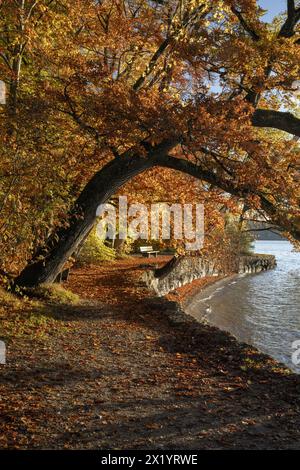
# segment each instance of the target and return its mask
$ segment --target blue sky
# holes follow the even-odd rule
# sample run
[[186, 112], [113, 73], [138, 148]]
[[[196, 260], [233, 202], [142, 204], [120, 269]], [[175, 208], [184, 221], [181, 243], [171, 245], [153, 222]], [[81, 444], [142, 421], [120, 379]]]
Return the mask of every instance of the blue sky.
[[258, 4], [264, 9], [269, 11], [268, 12], [263, 19], [268, 22], [272, 20], [274, 16], [275, 16], [279, 13], [286, 11], [287, 4], [287, 0], [258, 0]]

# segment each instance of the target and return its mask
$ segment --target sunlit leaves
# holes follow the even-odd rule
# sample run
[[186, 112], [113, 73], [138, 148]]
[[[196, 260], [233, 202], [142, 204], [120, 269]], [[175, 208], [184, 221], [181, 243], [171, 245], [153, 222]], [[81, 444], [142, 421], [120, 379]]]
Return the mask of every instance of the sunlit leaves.
[[[297, 146], [287, 142], [287, 136], [260, 131], [250, 126], [254, 103], [268, 109], [297, 108], [293, 87], [299, 75], [299, 47], [296, 28], [294, 37], [278, 37], [281, 18], [270, 26], [261, 21], [261, 12], [255, 0], [218, 0], [214, 1], [170, 0], [161, 3], [144, 0], [117, 0], [96, 2], [92, 0], [28, 1], [22, 9], [21, 3], [8, 1], [1, 2], [0, 17], [0, 78], [6, 82], [8, 93], [7, 107], [1, 107], [0, 133], [3, 144], [0, 157], [0, 226], [2, 262], [7, 267], [13, 262], [13, 269], [17, 269], [37, 246], [60, 224], [66, 224], [68, 210], [86, 182], [105, 163], [130, 148], [147, 158], [150, 147], [166, 139], [175, 143], [171, 154], [175, 158], [186, 158], [217, 177], [224, 187], [229, 181], [234, 189], [238, 188], [252, 206], [260, 206], [260, 195], [264, 195], [280, 209], [296, 214], [299, 197], [299, 164]], [[140, 190], [145, 200], [150, 193], [156, 198], [163, 197], [162, 186], [166, 184], [170, 198], [194, 197], [194, 189], [188, 190], [188, 184], [163, 174], [161, 182], [150, 176], [141, 178], [138, 191], [135, 181], [129, 189], [137, 198]], [[205, 195], [207, 207], [216, 225], [220, 222], [207, 195]], [[210, 196], [214, 202], [215, 193], [211, 192]]]

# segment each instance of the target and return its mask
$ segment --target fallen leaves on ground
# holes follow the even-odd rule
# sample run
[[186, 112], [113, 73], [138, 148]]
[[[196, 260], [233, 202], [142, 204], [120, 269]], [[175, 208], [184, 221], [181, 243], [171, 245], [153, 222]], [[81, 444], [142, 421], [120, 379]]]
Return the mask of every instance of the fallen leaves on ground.
[[[11, 322], [7, 335], [7, 366], [1, 366], [0, 395], [0, 448], [29, 449], [159, 449], [175, 449], [262, 448], [277, 449], [298, 448], [300, 441], [299, 389], [300, 377], [289, 373], [286, 369], [252, 347], [239, 343], [231, 336], [207, 325], [202, 325], [194, 321], [173, 325], [166, 313], [175, 303], [154, 298], [141, 281], [141, 272], [155, 264], [159, 265], [165, 261], [164, 257], [145, 261], [140, 258], [132, 258], [106, 264], [74, 269], [66, 286], [83, 299], [79, 305], [67, 306], [51, 304], [41, 311], [43, 335], [39, 335], [40, 324], [36, 321], [30, 323], [21, 334], [13, 317], [21, 312], [6, 312]], [[30, 312], [24, 312], [24, 325], [30, 316]]]

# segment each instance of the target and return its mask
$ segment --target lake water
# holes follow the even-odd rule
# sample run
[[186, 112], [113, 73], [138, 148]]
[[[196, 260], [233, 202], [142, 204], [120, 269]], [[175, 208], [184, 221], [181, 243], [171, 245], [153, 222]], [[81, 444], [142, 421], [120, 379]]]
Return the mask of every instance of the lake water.
[[296, 372], [300, 374], [300, 365], [293, 365], [291, 357], [293, 352], [292, 343], [300, 338], [300, 253], [293, 252], [293, 247], [288, 241], [256, 241], [255, 246], [255, 253], [275, 254], [279, 266], [274, 270], [254, 275], [239, 276], [210, 291], [206, 291], [206, 297], [199, 300], [197, 304], [198, 310], [197, 315], [193, 312], [196, 317], [231, 333], [239, 340], [255, 346], [259, 349], [285, 364]]

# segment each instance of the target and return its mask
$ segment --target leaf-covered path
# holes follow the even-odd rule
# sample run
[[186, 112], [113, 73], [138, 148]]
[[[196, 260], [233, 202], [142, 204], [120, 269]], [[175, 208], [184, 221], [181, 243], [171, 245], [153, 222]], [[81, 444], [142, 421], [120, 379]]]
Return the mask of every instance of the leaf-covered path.
[[51, 306], [51, 319], [34, 327], [43, 330], [43, 335], [18, 334], [10, 336], [8, 343], [8, 364], [1, 367], [0, 396], [0, 448], [10, 448], [161, 449], [300, 448], [299, 377], [289, 373], [275, 362], [248, 346], [239, 344], [229, 335], [179, 315], [176, 322], [176, 305], [172, 302], [152, 298], [140, 281], [141, 259], [132, 259], [106, 265], [100, 268], [95, 266], [74, 270], [67, 287], [87, 300], [76, 306]]

